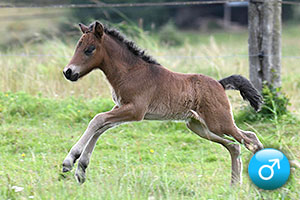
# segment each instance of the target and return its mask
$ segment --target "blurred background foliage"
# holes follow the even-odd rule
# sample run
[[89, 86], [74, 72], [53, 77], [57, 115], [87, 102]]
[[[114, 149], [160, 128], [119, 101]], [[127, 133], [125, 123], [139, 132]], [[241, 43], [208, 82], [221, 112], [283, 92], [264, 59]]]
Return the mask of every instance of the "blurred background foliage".
[[[1, 9], [0, 18], [1, 25], [0, 30], [0, 34], [4, 36], [0, 42], [0, 48], [3, 50], [20, 44], [27, 43], [40, 42], [49, 38], [58, 37], [64, 39], [69, 39], [78, 34], [78, 29], [77, 25], [79, 22], [88, 24], [95, 20], [99, 20], [106, 24], [123, 24], [136, 25], [143, 30], [162, 33], [161, 41], [166, 42], [171, 45], [176, 45], [181, 43], [176, 34], [177, 29], [183, 30], [208, 32], [223, 29], [237, 30], [247, 28], [247, 5], [242, 3], [238, 6], [230, 6], [231, 14], [230, 23], [224, 23], [224, 16], [225, 4], [220, 4], [193, 6], [170, 6], [128, 7], [112, 8], [108, 7], [100, 8], [13, 8]], [[108, 1], [88, 0], [45, 0], [41, 1], [37, 0], [3, 0], [0, 5], [35, 6], [61, 5], [76, 4], [101, 4], [132, 3], [137, 3], [150, 2], [144, 0], [112, 0]], [[296, 22], [300, 17], [300, 8], [297, 6], [283, 5], [283, 20], [291, 22]], [[168, 2], [181, 1], [183, 0], [152, 0], [151, 2]], [[125, 26], [122, 31], [127, 31]]]

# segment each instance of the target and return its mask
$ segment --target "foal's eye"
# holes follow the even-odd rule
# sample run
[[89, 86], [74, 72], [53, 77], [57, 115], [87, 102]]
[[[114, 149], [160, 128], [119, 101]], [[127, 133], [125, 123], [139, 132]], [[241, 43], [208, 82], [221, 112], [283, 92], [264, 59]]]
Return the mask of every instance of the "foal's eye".
[[89, 46], [84, 52], [85, 54], [89, 56], [90, 55], [92, 54], [95, 49], [95, 46], [93, 45]]

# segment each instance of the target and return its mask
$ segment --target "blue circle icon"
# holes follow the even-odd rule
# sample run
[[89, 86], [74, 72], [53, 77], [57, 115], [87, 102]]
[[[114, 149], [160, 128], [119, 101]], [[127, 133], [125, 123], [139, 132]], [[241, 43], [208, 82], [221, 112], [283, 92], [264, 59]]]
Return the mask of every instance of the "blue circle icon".
[[289, 162], [287, 158], [283, 153], [278, 150], [270, 148], [266, 148], [259, 151], [254, 154], [250, 161], [248, 168], [248, 173], [253, 183], [260, 188], [267, 190], [273, 190], [278, 188], [285, 184], [290, 174], [290, 166]]

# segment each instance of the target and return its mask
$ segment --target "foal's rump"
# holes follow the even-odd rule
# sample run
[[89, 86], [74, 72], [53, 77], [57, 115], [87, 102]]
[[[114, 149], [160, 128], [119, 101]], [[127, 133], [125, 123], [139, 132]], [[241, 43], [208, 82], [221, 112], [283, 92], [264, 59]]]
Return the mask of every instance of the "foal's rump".
[[194, 85], [196, 89], [196, 108], [195, 110], [199, 115], [205, 122], [210, 131], [214, 132], [216, 134], [221, 135], [225, 134], [231, 135], [231, 132], [236, 132], [236, 126], [233, 119], [230, 103], [228, 98], [225, 92], [226, 89], [230, 89], [239, 90], [241, 94], [244, 99], [249, 101], [251, 105], [255, 110], [259, 109], [262, 102], [262, 97], [250, 82], [250, 81], [243, 77], [239, 75], [233, 75], [218, 81], [204, 75], [198, 75], [196, 79], [193, 78]]
[[216, 133], [214, 134], [222, 135], [226, 133], [228, 129], [232, 129], [234, 126], [230, 103], [224, 89], [220, 83], [212, 78], [204, 75], [199, 75], [198, 78], [199, 79], [196, 90], [197, 99], [196, 102], [196, 108], [195, 110], [199, 115], [205, 122], [210, 131]]

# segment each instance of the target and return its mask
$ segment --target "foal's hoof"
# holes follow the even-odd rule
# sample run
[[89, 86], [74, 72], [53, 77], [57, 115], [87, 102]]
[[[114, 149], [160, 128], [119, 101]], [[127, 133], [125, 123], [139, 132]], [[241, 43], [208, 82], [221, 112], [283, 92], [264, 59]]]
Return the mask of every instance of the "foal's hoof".
[[242, 185], [242, 181], [240, 180], [231, 180], [230, 186], [231, 185], [233, 187], [240, 185]]
[[85, 170], [80, 167], [77, 167], [75, 174], [75, 178], [79, 184], [83, 184], [84, 183], [86, 179]]
[[63, 165], [62, 173], [63, 171], [63, 173], [68, 172], [72, 170], [73, 166], [71, 162], [72, 161], [66, 160], [65, 160], [62, 165]]
[[73, 169], [69, 167], [63, 166], [62, 172], [64, 173], [68, 172], [72, 170]]
[[258, 151], [262, 149], [263, 149], [263, 145], [260, 143], [254, 145], [252, 144], [247, 144], [249, 145], [245, 144], [246, 148], [252, 152], [254, 154]]
[[263, 144], [259, 142], [257, 146], [257, 148], [255, 152], [256, 154], [256, 152], [261, 150], [265, 147], [262, 145]]
[[249, 144], [244, 144], [246, 148], [254, 154], [255, 154], [255, 153], [257, 150], [257, 145]]

